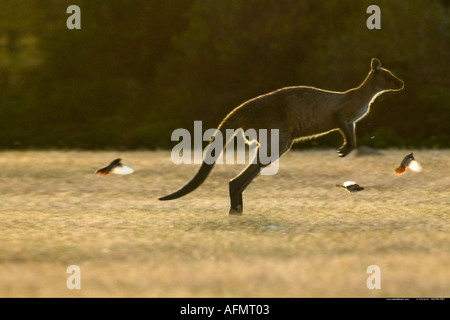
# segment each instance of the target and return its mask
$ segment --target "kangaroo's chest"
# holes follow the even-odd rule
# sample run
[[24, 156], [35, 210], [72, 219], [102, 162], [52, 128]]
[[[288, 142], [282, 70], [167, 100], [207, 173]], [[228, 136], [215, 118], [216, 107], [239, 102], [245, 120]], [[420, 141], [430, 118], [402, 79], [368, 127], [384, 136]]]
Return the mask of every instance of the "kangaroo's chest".
[[349, 115], [350, 117], [350, 121], [354, 122], [357, 121], [363, 117], [368, 113], [369, 109], [369, 103], [368, 103], [357, 109]]

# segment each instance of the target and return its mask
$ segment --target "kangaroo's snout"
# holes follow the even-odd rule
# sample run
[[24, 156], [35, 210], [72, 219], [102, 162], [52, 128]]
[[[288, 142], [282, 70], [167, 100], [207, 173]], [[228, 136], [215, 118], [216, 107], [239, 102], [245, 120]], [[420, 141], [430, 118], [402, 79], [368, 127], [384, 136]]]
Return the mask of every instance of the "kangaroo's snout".
[[404, 87], [405, 86], [403, 81], [399, 79], [397, 81], [397, 90], [402, 90]]
[[404, 87], [404, 82], [401, 80], [397, 78], [394, 80], [393, 87], [395, 87], [391, 90], [395, 91], [399, 91], [403, 89]]

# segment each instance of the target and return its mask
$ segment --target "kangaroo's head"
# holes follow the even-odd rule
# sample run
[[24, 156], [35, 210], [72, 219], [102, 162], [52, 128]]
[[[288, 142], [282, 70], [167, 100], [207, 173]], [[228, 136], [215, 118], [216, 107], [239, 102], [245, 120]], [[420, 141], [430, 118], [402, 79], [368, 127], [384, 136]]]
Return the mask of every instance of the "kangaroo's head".
[[391, 73], [390, 71], [384, 68], [381, 68], [381, 63], [377, 58], [373, 58], [371, 62], [371, 71], [370, 75], [373, 84], [378, 91], [398, 91], [404, 89], [404, 82]]

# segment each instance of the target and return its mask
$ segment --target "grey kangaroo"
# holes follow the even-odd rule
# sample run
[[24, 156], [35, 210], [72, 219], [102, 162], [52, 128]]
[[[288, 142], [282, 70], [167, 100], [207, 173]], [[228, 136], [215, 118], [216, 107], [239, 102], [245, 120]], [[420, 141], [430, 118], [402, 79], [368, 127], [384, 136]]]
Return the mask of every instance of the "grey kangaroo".
[[[287, 152], [295, 141], [312, 138], [337, 130], [341, 132], [344, 142], [337, 152], [340, 157], [344, 157], [356, 147], [355, 130], [355, 124], [369, 112], [370, 106], [377, 96], [385, 92], [402, 90], [405, 84], [387, 69], [381, 68], [381, 62], [375, 58], [371, 60], [371, 70], [360, 86], [344, 92], [331, 91], [305, 86], [296, 86], [283, 88], [257, 97], [243, 103], [228, 114], [221, 123], [216, 132], [220, 131], [225, 138], [225, 129], [243, 130], [252, 129], [266, 129], [270, 132], [274, 129], [278, 129], [279, 137], [279, 158]], [[257, 150], [255, 161], [251, 163], [237, 176], [229, 181], [229, 192], [231, 204], [229, 214], [241, 215], [243, 210], [243, 192], [250, 183], [260, 172], [263, 168], [270, 164], [259, 161], [260, 149]], [[158, 200], [169, 200], [178, 198], [185, 195], [194, 190], [203, 183], [216, 162], [204, 160], [198, 172], [187, 184], [177, 191]], [[224, 149], [227, 143], [224, 138]], [[220, 155], [215, 154], [215, 160]], [[214, 141], [214, 136], [210, 141]]]

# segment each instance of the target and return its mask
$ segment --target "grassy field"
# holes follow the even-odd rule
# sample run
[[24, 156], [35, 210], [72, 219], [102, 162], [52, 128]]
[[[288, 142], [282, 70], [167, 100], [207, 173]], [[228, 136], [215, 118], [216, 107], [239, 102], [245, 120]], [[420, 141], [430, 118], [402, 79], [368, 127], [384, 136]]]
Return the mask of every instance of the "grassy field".
[[[338, 158], [334, 150], [292, 152], [281, 159], [279, 173], [274, 176], [259, 176], [244, 193], [244, 216], [229, 216], [228, 181], [242, 169], [243, 165], [217, 165], [201, 187], [186, 197], [162, 203], [156, 199], [177, 189], [194, 175], [199, 165], [172, 165], [169, 152], [43, 152], [37, 151], [1, 152], [0, 160], [0, 297], [450, 297], [450, 177], [449, 173], [450, 151], [415, 150], [414, 155], [424, 168], [420, 173], [410, 172], [398, 177], [392, 172], [410, 150], [384, 150], [383, 155], [358, 157], [353, 153], [345, 158]], [[136, 171], [132, 175], [97, 177], [93, 172], [119, 156]], [[81, 290], [69, 290], [66, 286], [68, 265], [78, 265], [81, 270]], [[381, 289], [368, 290], [366, 268], [371, 265], [379, 265], [381, 272]], [[350, 194], [334, 185], [351, 179], [366, 188], [362, 192]]]

